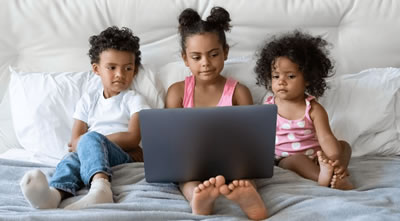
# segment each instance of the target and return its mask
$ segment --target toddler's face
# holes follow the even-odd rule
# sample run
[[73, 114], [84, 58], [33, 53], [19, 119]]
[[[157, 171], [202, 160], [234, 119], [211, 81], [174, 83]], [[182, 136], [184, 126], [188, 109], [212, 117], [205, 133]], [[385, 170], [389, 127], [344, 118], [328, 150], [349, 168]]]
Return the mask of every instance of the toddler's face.
[[114, 96], [120, 93], [120, 92], [129, 88], [132, 82], [133, 78], [136, 73], [135, 60], [135, 55], [131, 52], [115, 50], [116, 49], [107, 49], [100, 54], [100, 61], [98, 64], [96, 63], [93, 64], [93, 70], [96, 74], [100, 76], [103, 85], [104, 91], [104, 97], [107, 98]]
[[275, 64], [272, 68], [272, 90], [275, 96], [280, 99], [289, 100], [300, 99], [304, 99], [304, 95], [307, 83], [304, 78], [303, 74], [299, 69], [297, 64], [292, 62], [289, 58], [285, 57], [279, 57], [275, 60]]
[[186, 39], [186, 47], [185, 51], [182, 55], [185, 63], [190, 69], [193, 75], [197, 78], [203, 80], [211, 80], [217, 78], [222, 70], [224, 66], [224, 62], [227, 58], [228, 50], [224, 50], [220, 42], [217, 34], [213, 33], [205, 33], [203, 34], [196, 34], [191, 36]]

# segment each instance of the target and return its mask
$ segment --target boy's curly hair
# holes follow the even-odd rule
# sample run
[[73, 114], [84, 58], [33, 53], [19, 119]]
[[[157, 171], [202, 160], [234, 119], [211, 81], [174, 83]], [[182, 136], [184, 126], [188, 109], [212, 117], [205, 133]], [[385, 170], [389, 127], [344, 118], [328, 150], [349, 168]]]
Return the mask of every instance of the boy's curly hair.
[[280, 36], [274, 36], [269, 39], [259, 53], [257, 62], [254, 70], [257, 74], [257, 85], [264, 85], [269, 90], [271, 90], [271, 81], [272, 73], [275, 62], [278, 57], [286, 57], [298, 65], [299, 69], [303, 74], [305, 80], [308, 84], [305, 92], [313, 96], [318, 97], [322, 96], [327, 88], [325, 78], [329, 77], [333, 75], [333, 65], [328, 56], [329, 52], [327, 48], [328, 42], [319, 36], [315, 37], [295, 29], [294, 32], [287, 33]]
[[91, 64], [95, 63], [99, 63], [100, 59], [100, 54], [104, 51], [108, 49], [115, 49], [115, 50], [131, 52], [135, 55], [135, 67], [139, 67], [141, 63], [141, 54], [139, 42], [140, 41], [139, 37], [135, 36], [129, 28], [125, 27], [119, 28], [115, 26], [111, 26], [103, 31], [98, 35], [90, 36], [89, 41], [91, 47], [88, 54], [91, 60]]

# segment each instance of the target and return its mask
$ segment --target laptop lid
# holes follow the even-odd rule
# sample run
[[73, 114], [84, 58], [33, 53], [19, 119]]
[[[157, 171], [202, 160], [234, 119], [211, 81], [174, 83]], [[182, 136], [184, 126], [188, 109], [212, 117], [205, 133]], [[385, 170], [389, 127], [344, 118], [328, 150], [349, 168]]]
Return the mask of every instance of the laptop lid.
[[202, 181], [222, 174], [227, 180], [242, 179], [267, 178], [273, 176], [277, 107], [273, 104], [265, 104], [263, 105], [234, 106], [203, 108], [150, 109], [140, 111], [139, 116], [144, 157], [145, 178], [147, 182], [169, 182]]

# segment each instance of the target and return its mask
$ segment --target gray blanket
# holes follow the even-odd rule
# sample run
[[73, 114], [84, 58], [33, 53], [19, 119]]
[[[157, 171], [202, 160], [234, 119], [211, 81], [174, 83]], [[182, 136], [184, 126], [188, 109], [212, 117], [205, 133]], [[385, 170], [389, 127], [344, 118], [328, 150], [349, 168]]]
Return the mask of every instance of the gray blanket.
[[[261, 195], [270, 213], [270, 220], [386, 220], [400, 220], [400, 157], [386, 157], [371, 156], [352, 159], [349, 169], [351, 174], [351, 179], [357, 188], [351, 191], [341, 191], [319, 186], [314, 182], [302, 178], [290, 171], [275, 167], [273, 178], [256, 181]], [[44, 165], [0, 159], [0, 220], [91, 220], [95, 221], [110, 220], [201, 220], [247, 220], [245, 216], [237, 205], [221, 197], [215, 202], [215, 214], [208, 216], [193, 215], [187, 202], [175, 184], [149, 184], [144, 179], [144, 169], [142, 163], [134, 163], [122, 165], [113, 168], [114, 174], [112, 184], [115, 204], [99, 204], [94, 207], [75, 211], [69, 211], [61, 209], [43, 210], [33, 209], [24, 198], [19, 187], [19, 182], [24, 173], [35, 168], [40, 168], [49, 178], [55, 168]], [[84, 189], [79, 192], [79, 196], [66, 199], [61, 203], [60, 208], [75, 201], [84, 195], [88, 191]]]

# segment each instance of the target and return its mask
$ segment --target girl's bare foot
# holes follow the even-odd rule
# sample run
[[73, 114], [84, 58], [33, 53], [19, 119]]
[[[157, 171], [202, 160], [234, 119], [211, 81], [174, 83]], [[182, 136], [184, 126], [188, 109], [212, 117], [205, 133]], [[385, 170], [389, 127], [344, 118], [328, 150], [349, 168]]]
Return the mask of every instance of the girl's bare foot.
[[354, 189], [354, 187], [352, 183], [350, 181], [348, 176], [344, 177], [345, 178], [340, 178], [336, 175], [334, 174], [332, 177], [331, 184], [331, 188], [343, 190], [350, 190]]
[[191, 200], [192, 213], [202, 215], [208, 215], [212, 213], [214, 204], [215, 201], [220, 194], [219, 189], [221, 186], [225, 184], [225, 178], [222, 176], [218, 176], [205, 181], [204, 182], [199, 184], [194, 190], [192, 201]]
[[334, 168], [331, 164], [332, 164], [331, 160], [328, 159], [322, 151], [318, 151], [317, 153], [319, 165], [320, 167], [320, 171], [318, 179], [318, 184], [321, 186], [327, 186], [331, 185], [332, 182], [331, 182], [333, 174]]
[[222, 185], [220, 188], [220, 192], [227, 198], [237, 203], [250, 219], [257, 220], [266, 219], [268, 215], [267, 210], [262, 199], [261, 198], [254, 185], [248, 180], [235, 180], [228, 185]]

